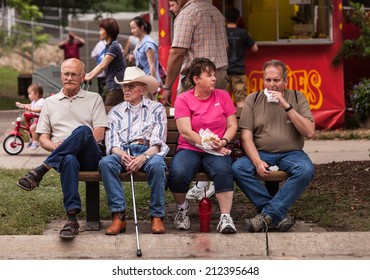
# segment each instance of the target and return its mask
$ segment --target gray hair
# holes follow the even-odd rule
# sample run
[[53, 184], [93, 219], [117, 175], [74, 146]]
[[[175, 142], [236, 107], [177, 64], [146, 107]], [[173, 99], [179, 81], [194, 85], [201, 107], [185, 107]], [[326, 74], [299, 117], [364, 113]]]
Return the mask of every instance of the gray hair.
[[282, 74], [282, 78], [285, 80], [287, 77], [287, 69], [286, 65], [282, 62], [278, 60], [270, 60], [265, 63], [263, 67], [263, 71], [265, 71], [265, 70], [268, 66], [281, 67], [283, 71]]
[[85, 64], [80, 60], [76, 58], [69, 58], [65, 60], [64, 60], [61, 65], [61, 72], [64, 66], [64, 64], [65, 64], [74, 60], [74, 61], [79, 62], [81, 67], [82, 67], [82, 73], [85, 73]]

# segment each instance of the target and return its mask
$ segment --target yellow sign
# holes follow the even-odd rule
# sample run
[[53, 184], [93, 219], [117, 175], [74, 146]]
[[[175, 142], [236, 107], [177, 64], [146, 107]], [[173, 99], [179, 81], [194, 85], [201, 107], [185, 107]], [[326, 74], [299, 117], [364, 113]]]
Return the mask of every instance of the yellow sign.
[[[305, 69], [292, 71], [288, 66], [288, 83], [287, 88], [299, 91], [303, 93], [306, 97], [310, 105], [310, 109], [318, 109], [322, 106], [323, 100], [323, 94], [321, 90], [322, 80], [320, 73], [316, 69], [309, 70]], [[249, 75], [247, 80], [247, 84], [248, 94], [263, 89], [264, 87], [263, 75], [263, 71], [251, 71]]]

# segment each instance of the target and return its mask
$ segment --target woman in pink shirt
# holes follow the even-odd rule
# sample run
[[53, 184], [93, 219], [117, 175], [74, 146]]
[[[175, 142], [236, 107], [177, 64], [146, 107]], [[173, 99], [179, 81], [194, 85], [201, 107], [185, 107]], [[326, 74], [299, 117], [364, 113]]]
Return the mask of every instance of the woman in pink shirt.
[[[228, 144], [235, 136], [237, 129], [236, 110], [228, 92], [215, 88], [216, 79], [215, 75], [216, 67], [213, 62], [205, 58], [195, 58], [189, 69], [188, 79], [194, 88], [178, 96], [175, 103], [175, 117], [177, 126], [180, 133], [177, 150], [172, 160], [168, 180], [169, 187], [177, 204], [178, 211], [174, 222], [177, 229], [190, 229], [190, 221], [188, 216], [189, 204], [185, 196], [189, 188], [190, 183], [197, 172], [202, 171], [208, 174], [214, 183], [216, 195], [221, 214], [217, 229], [222, 233], [235, 233], [236, 229], [230, 214], [232, 204], [234, 188], [231, 166], [232, 160], [229, 154]], [[205, 137], [201, 132], [208, 130], [212, 132], [211, 137]]]

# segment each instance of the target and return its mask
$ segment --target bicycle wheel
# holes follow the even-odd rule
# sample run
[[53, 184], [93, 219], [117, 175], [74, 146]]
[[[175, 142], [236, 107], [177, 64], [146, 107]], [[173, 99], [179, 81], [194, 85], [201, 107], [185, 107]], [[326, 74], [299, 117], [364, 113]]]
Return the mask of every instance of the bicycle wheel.
[[16, 135], [10, 135], [6, 137], [3, 142], [3, 147], [6, 153], [7, 153], [10, 155], [16, 155], [20, 153], [23, 150], [24, 146], [24, 142], [22, 138]]

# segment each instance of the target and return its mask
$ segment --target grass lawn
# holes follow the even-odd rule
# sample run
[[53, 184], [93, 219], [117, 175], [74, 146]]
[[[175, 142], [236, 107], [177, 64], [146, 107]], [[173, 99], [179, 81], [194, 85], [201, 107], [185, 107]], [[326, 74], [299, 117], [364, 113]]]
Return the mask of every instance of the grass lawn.
[[[370, 222], [368, 218], [370, 214], [370, 189], [368, 183], [370, 179], [370, 160], [360, 162], [344, 162], [316, 165], [316, 174], [310, 185], [303, 194], [294, 204], [289, 212], [295, 219], [314, 222], [330, 231], [370, 231]], [[59, 180], [59, 174], [53, 170], [45, 175], [39, 187], [31, 192], [25, 191], [16, 186], [16, 181], [29, 171], [24, 169], [13, 170], [5, 169], [0, 169], [0, 191], [1, 195], [0, 206], [0, 235], [41, 234], [52, 220], [65, 220], [65, 215], [62, 200], [62, 193]], [[236, 223], [240, 225], [244, 224], [244, 219], [252, 217], [256, 214], [256, 209], [239, 189], [235, 187], [232, 215]], [[149, 189], [146, 183], [138, 182], [135, 185], [135, 190], [138, 220], [149, 220]], [[103, 185], [101, 183], [100, 194], [100, 219], [105, 220], [110, 220], [110, 213], [108, 209]], [[132, 197], [130, 183], [124, 182], [124, 190], [127, 204], [126, 215], [127, 219], [133, 220]], [[166, 218], [171, 219], [175, 214], [174, 200], [168, 189], [165, 194], [166, 208]], [[80, 183], [80, 193], [82, 201], [82, 211], [79, 215], [79, 219], [85, 219], [85, 183]], [[217, 221], [219, 210], [215, 196], [211, 197], [212, 205], [212, 214]], [[195, 207], [191, 219], [196, 220], [198, 216]]]
[[[0, 235], [41, 234], [47, 228], [47, 224], [54, 220], [65, 220], [65, 213], [63, 207], [63, 198], [59, 178], [59, 174], [53, 170], [47, 173], [44, 177], [39, 187], [30, 192], [25, 191], [21, 189], [16, 185], [16, 181], [27, 173], [30, 170], [22, 169], [13, 170], [5, 169], [0, 169], [0, 191], [1, 195], [0, 204]], [[145, 183], [135, 183], [135, 190], [138, 219], [149, 219], [149, 189]], [[111, 215], [108, 209], [104, 189], [101, 183], [100, 200], [100, 215], [101, 219], [110, 219]], [[127, 219], [133, 219], [131, 186], [125, 182], [124, 188], [127, 204]], [[79, 219], [85, 219], [85, 184], [81, 182], [79, 188], [83, 207], [82, 211], [78, 216]], [[167, 190], [166, 195], [166, 202], [170, 203], [173, 201], [171, 193]]]
[[17, 79], [19, 74], [16, 70], [8, 68], [0, 67], [0, 97], [17, 97], [18, 93]]

